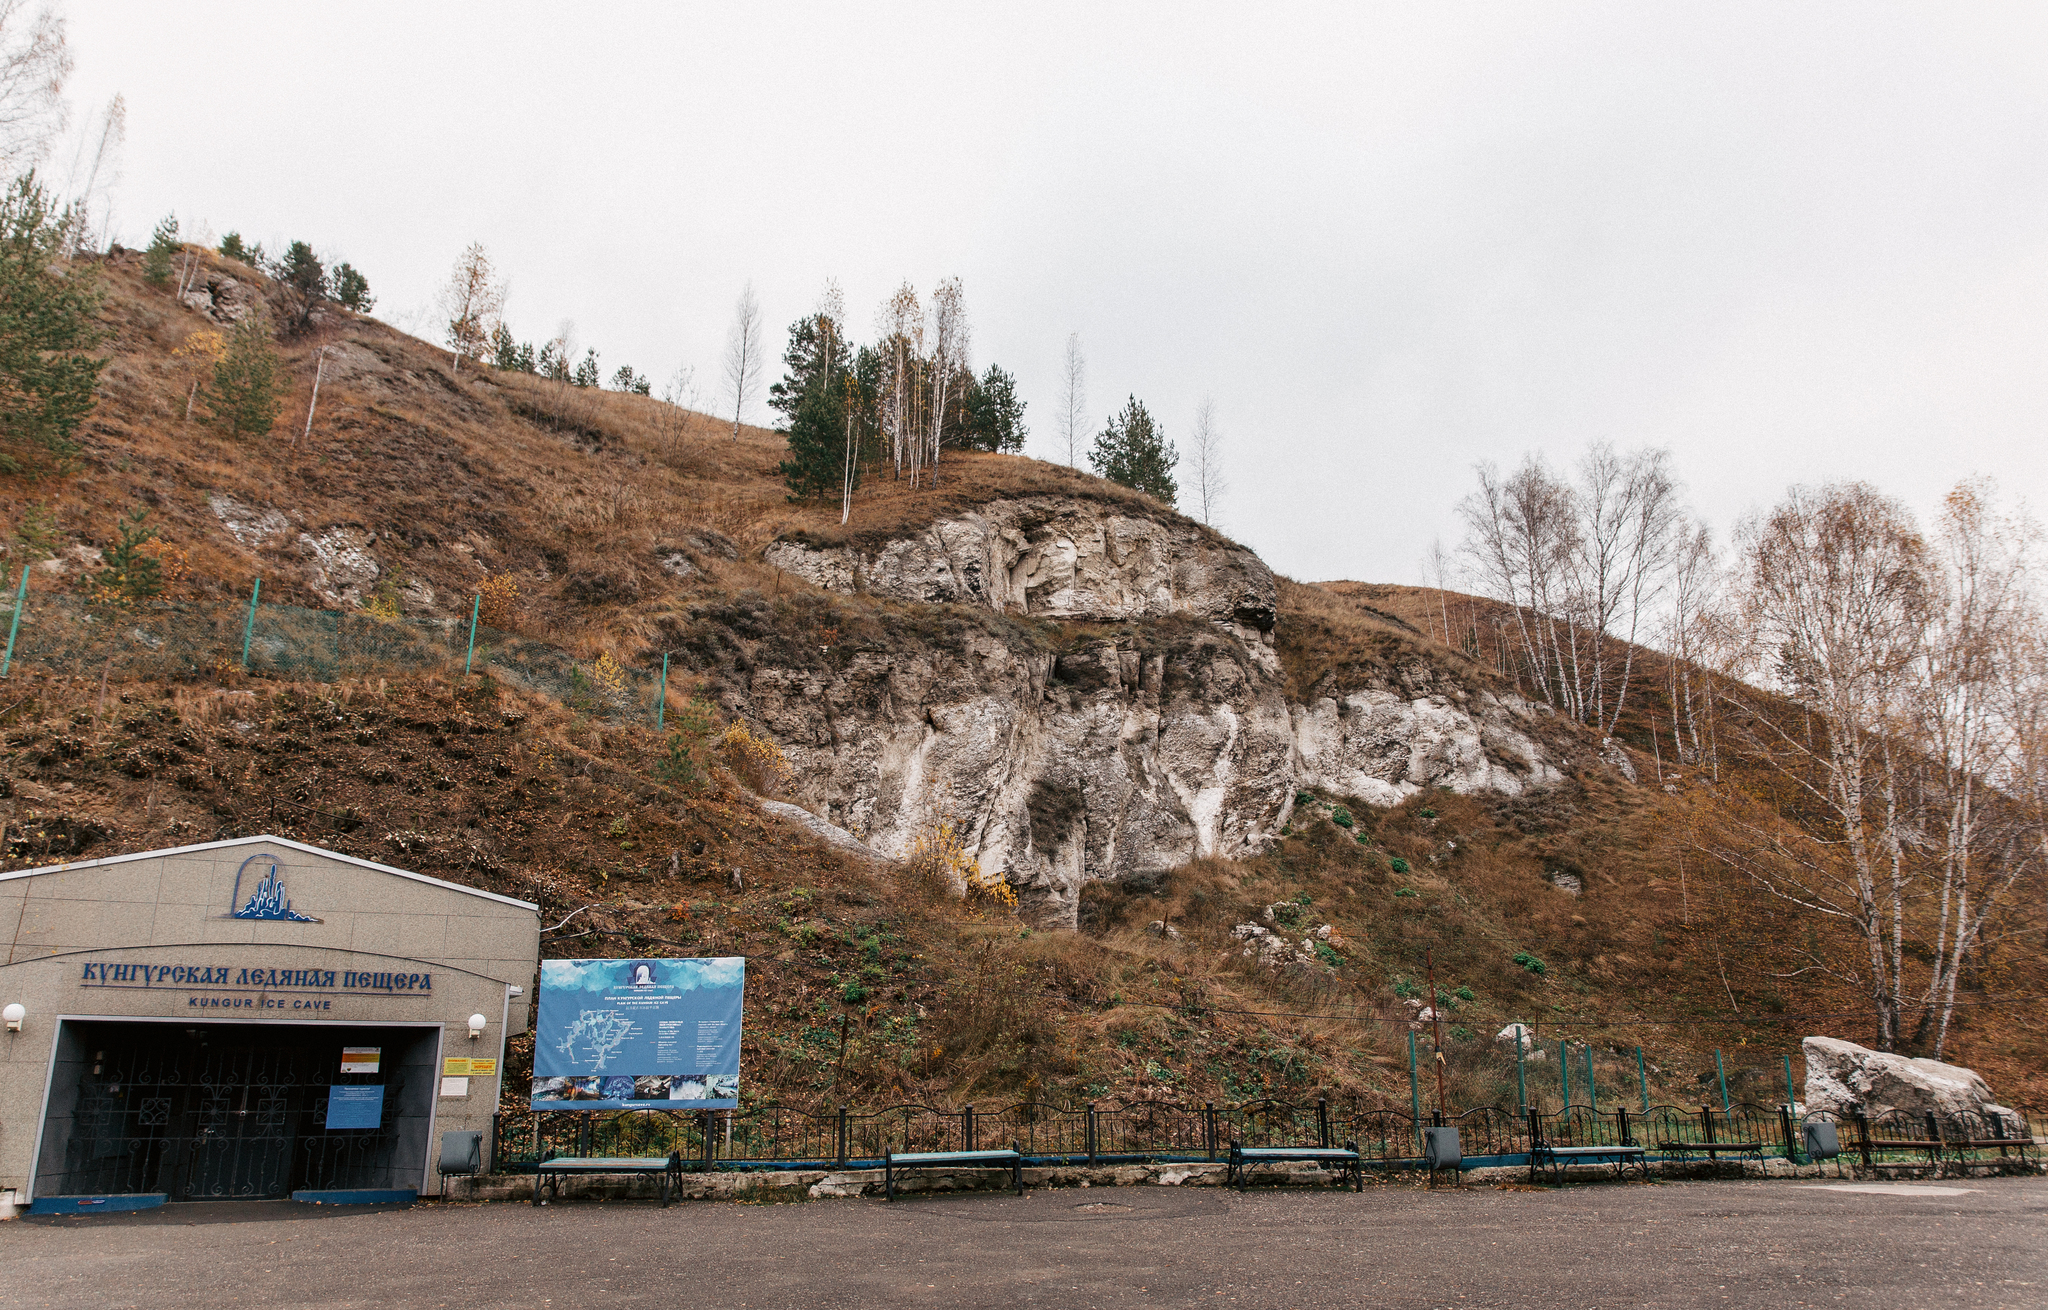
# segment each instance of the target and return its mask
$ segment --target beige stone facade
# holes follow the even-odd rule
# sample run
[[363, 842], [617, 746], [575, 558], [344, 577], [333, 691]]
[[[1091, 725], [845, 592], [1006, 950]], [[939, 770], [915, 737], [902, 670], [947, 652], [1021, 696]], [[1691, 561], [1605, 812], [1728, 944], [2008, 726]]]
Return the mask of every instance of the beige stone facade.
[[[0, 1186], [21, 1195], [160, 1190], [191, 1196], [274, 1195], [303, 1186], [358, 1185], [374, 1173], [394, 1185], [435, 1191], [434, 1153], [443, 1131], [490, 1128], [507, 1038], [526, 1029], [538, 964], [538, 923], [535, 905], [266, 835], [0, 875], [0, 1004], [24, 1007], [20, 1031], [0, 1031]], [[325, 1129], [326, 1081], [390, 1087], [383, 1131], [346, 1137]], [[389, 1052], [371, 1075], [331, 1073], [343, 1046]], [[489, 1072], [449, 1081], [449, 1059], [482, 1061]], [[470, 1038], [470, 1016], [485, 1016], [481, 1036]]]

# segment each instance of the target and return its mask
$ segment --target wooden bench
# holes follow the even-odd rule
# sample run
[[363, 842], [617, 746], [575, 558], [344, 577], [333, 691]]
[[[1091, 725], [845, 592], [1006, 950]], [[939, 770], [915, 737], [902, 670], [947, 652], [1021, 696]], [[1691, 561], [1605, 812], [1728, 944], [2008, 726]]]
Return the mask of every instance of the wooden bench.
[[884, 1155], [885, 1187], [885, 1200], [894, 1201], [894, 1174], [899, 1169], [964, 1168], [975, 1169], [1007, 1169], [1012, 1172], [1014, 1189], [1019, 1197], [1024, 1194], [1021, 1170], [1023, 1156], [1014, 1141], [1009, 1149], [944, 1152], [898, 1153], [889, 1152]]
[[1233, 1141], [1229, 1148], [1226, 1185], [1234, 1185], [1241, 1191], [1246, 1184], [1251, 1166], [1264, 1163], [1303, 1162], [1342, 1166], [1355, 1191], [1362, 1191], [1362, 1157], [1355, 1142], [1347, 1142], [1342, 1148], [1302, 1147], [1247, 1148]]
[[534, 1205], [547, 1204], [541, 1197], [545, 1185], [549, 1199], [559, 1199], [559, 1181], [565, 1176], [626, 1175], [653, 1176], [657, 1178], [661, 1202], [664, 1208], [669, 1204], [672, 1192], [679, 1186], [684, 1164], [678, 1151], [666, 1157], [545, 1157], [533, 1166], [536, 1176], [533, 1198]]
[[1614, 1163], [1618, 1178], [1626, 1178], [1626, 1168], [1633, 1164], [1647, 1174], [1647, 1153], [1644, 1147], [1631, 1145], [1621, 1146], [1553, 1146], [1539, 1142], [1532, 1146], [1529, 1156], [1532, 1182], [1538, 1167], [1547, 1165], [1555, 1180], [1562, 1181], [1569, 1165], [1583, 1163]]

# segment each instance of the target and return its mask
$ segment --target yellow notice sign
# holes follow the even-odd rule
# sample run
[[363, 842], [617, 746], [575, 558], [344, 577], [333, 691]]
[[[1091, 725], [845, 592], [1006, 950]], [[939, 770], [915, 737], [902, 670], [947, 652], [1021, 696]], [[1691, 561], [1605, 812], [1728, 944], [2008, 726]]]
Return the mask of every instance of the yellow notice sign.
[[472, 1058], [469, 1062], [469, 1072], [472, 1076], [481, 1077], [496, 1076], [497, 1059], [493, 1058]]
[[474, 1061], [470, 1058], [454, 1057], [444, 1058], [443, 1077], [466, 1077], [471, 1074]]

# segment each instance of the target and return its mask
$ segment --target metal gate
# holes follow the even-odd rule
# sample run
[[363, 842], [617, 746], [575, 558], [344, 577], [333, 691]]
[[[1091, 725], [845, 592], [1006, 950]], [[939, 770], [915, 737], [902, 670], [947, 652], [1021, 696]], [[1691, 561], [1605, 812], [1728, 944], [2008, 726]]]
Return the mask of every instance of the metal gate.
[[[174, 1200], [249, 1199], [284, 1196], [301, 1188], [391, 1187], [397, 1114], [406, 1079], [396, 1068], [386, 1075], [383, 1117], [377, 1128], [329, 1132], [325, 1127], [329, 1088], [338, 1081], [336, 1057], [303, 1046], [185, 1039], [149, 1039], [90, 1053], [81, 1073], [73, 1127], [65, 1148], [63, 1192], [70, 1194], [163, 1192]], [[319, 1047], [338, 1052], [338, 1044], [326, 1040]]]

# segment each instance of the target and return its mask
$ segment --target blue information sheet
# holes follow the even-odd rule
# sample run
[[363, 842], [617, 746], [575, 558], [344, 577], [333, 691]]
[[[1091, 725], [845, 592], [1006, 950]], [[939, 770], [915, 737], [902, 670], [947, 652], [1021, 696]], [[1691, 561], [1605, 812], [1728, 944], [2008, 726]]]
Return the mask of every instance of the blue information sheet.
[[628, 960], [548, 960], [542, 961], [531, 1100], [536, 1109], [628, 1109], [734, 1108], [737, 1104], [745, 957], [717, 958]]
[[384, 1103], [385, 1088], [381, 1085], [331, 1085], [325, 1126], [327, 1130], [347, 1129], [374, 1129], [380, 1126]]

